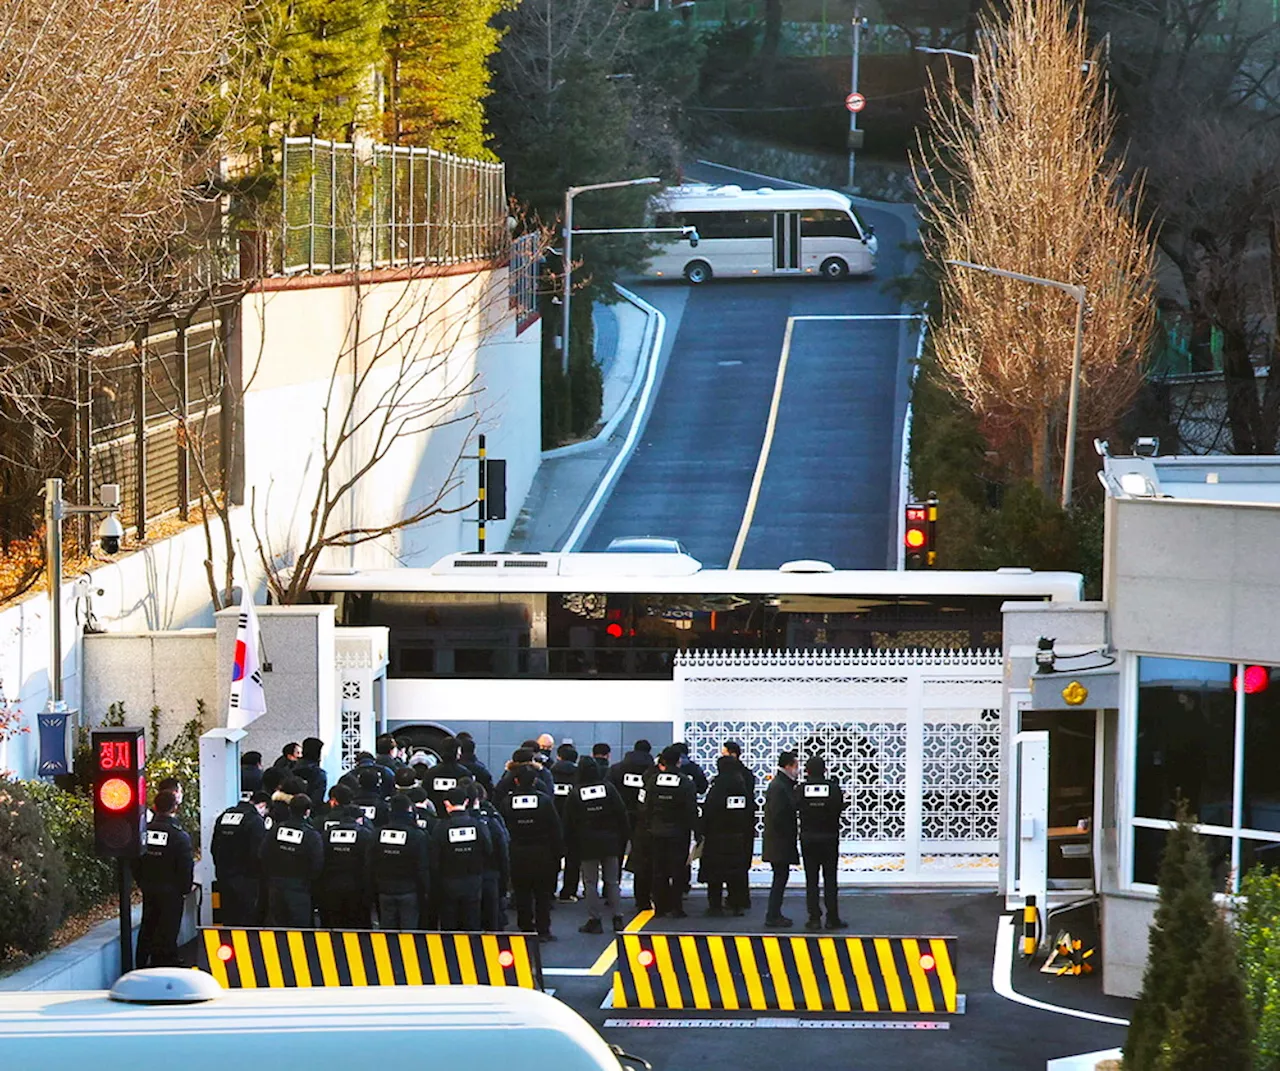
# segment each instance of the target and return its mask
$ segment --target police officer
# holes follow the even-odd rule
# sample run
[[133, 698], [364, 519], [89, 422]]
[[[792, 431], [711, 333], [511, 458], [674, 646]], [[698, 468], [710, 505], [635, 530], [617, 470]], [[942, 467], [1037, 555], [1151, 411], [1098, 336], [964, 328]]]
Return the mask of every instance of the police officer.
[[405, 793], [397, 793], [390, 800], [390, 817], [386, 825], [378, 832], [372, 858], [372, 877], [377, 900], [380, 927], [385, 930], [412, 930], [420, 928], [423, 905], [429, 895], [431, 880], [428, 838], [414, 814], [412, 802]]
[[[565, 822], [566, 806], [577, 782], [578, 762], [578, 753], [572, 744], [563, 743], [558, 747], [556, 760], [549, 768], [554, 784], [555, 802], [557, 813], [563, 827]], [[580, 880], [580, 863], [566, 838], [566, 854], [563, 860], [563, 875], [558, 900], [562, 903], [573, 903], [578, 900], [577, 893]]]
[[610, 767], [608, 779], [618, 791], [624, 802], [631, 832], [625, 868], [634, 875], [634, 898], [637, 910], [646, 910], [652, 906], [649, 871], [643, 855], [644, 832], [639, 823], [640, 794], [644, 785], [644, 774], [654, 766], [649, 740], [639, 739], [621, 761]]
[[531, 764], [524, 764], [515, 771], [513, 792], [506, 796], [500, 808], [509, 832], [511, 847], [511, 878], [519, 931], [537, 933], [545, 940], [552, 940], [550, 913], [558, 862], [564, 851], [561, 824], [552, 798], [536, 790], [537, 773]]
[[447, 816], [437, 824], [431, 839], [432, 871], [438, 886], [439, 926], [444, 931], [479, 931], [481, 923], [482, 879], [486, 858], [493, 850], [488, 829], [468, 807], [468, 794], [466, 788], [454, 787], [446, 792], [443, 802]]
[[357, 774], [358, 788], [353, 797], [353, 803], [362, 813], [367, 823], [374, 829], [381, 828], [389, 818], [389, 809], [381, 790], [381, 773], [378, 768], [366, 767], [358, 770]]
[[778, 768], [767, 789], [764, 803], [762, 859], [772, 866], [773, 874], [766, 912], [765, 925], [774, 929], [793, 926], [792, 920], [782, 914], [782, 905], [791, 866], [798, 864], [800, 859], [797, 847], [797, 816], [795, 784], [799, 773], [798, 757], [794, 751], [783, 751], [778, 757]]
[[690, 838], [699, 832], [699, 820], [696, 794], [692, 779], [680, 772], [681, 751], [672, 745], [662, 752], [656, 767], [647, 774], [640, 811], [640, 822], [647, 838], [654, 910], [657, 917], [684, 918], [683, 901], [683, 885], [690, 849]]
[[262, 790], [262, 778], [263, 774], [261, 753], [257, 751], [248, 751], [241, 754], [240, 761], [240, 785], [241, 799], [247, 800], [256, 792]]
[[749, 906], [748, 872], [751, 864], [756, 812], [755, 799], [748, 792], [741, 765], [733, 755], [721, 755], [717, 761], [717, 773], [711, 784], [703, 805], [704, 837], [699, 878], [708, 885], [708, 916], [722, 917], [726, 905], [722, 895], [727, 886], [727, 908], [734, 917], [741, 917]]
[[308, 821], [311, 809], [311, 799], [304, 793], [298, 793], [289, 802], [289, 816], [277, 823], [264, 841], [262, 853], [262, 873], [265, 886], [267, 907], [266, 918], [268, 925], [295, 929], [312, 927], [312, 888], [324, 867], [324, 848], [321, 836]]
[[601, 880], [604, 887], [604, 902], [612, 919], [612, 927], [615, 932], [623, 928], [619, 897], [620, 869], [620, 847], [629, 837], [629, 828], [625, 805], [615, 787], [603, 780], [601, 768], [594, 756], [583, 756], [579, 762], [577, 784], [565, 807], [567, 854], [581, 861], [583, 879], [588, 910], [588, 921], [578, 929], [584, 933], [598, 934], [603, 932], [600, 889]]
[[822, 929], [823, 922], [819, 906], [819, 877], [821, 873], [826, 910], [826, 929], [834, 930], [847, 928], [847, 923], [839, 917], [837, 873], [841, 815], [846, 806], [842, 788], [836, 779], [827, 777], [825, 761], [821, 756], [813, 755], [805, 762], [805, 779], [799, 786], [797, 801], [801, 847], [806, 881], [807, 930]]
[[373, 754], [366, 751], [362, 751], [357, 754], [355, 766], [343, 774], [340, 780], [348, 785], [358, 792], [361, 786], [359, 780], [361, 771], [365, 769], [373, 769], [379, 774], [379, 792], [383, 799], [387, 799], [392, 793], [394, 786], [394, 772], [391, 768], [378, 763]]
[[486, 857], [482, 878], [482, 900], [481, 923], [485, 930], [495, 932], [505, 930], [506, 922], [503, 899], [510, 882], [509, 847], [509, 834], [501, 814], [488, 799], [482, 785], [469, 777], [461, 783], [468, 793], [469, 808], [488, 829], [493, 848]]
[[474, 779], [491, 795], [494, 783], [492, 775], [485, 764], [477, 757], [475, 741], [470, 733], [464, 731], [457, 734], [456, 739], [459, 745], [459, 762], [470, 771]]
[[431, 769], [423, 784], [430, 799], [438, 814], [443, 813], [445, 795], [465, 778], [471, 778], [471, 771], [458, 762], [458, 746], [455, 738], [446, 738], [437, 749], [442, 761]]
[[367, 929], [370, 924], [370, 857], [374, 834], [364, 821], [363, 814], [354, 808], [349, 787], [337, 783], [330, 791], [330, 806], [319, 823], [324, 843], [324, 866], [314, 892], [321, 920], [325, 929]]
[[225, 810], [215, 821], [210, 844], [219, 894], [219, 925], [245, 927], [256, 926], [260, 920], [260, 854], [266, 831], [264, 820], [269, 798], [264, 792], [255, 792], [250, 800], [242, 801]]
[[[721, 755], [734, 758], [737, 762], [745, 783], [746, 794], [752, 801], [754, 806], [757, 779], [755, 774], [742, 759], [742, 743], [735, 739], [730, 739], [723, 742]], [[719, 764], [716, 765], [719, 771]]]
[[328, 775], [320, 764], [323, 747], [323, 741], [315, 737], [308, 737], [301, 744], [301, 758], [294, 764], [293, 773], [305, 782], [305, 791], [314, 802], [325, 800], [328, 784]]
[[192, 886], [194, 860], [191, 840], [173, 817], [179, 802], [173, 790], [164, 790], [157, 794], [146, 834], [146, 853], [135, 862], [137, 882], [142, 892], [143, 905], [141, 925], [137, 941], [136, 967], [179, 966], [177, 940], [182, 918], [184, 898]]
[[534, 790], [545, 794], [550, 798], [554, 797], [554, 782], [548, 770], [535, 761], [533, 750], [522, 747], [515, 750], [502, 775], [490, 795], [492, 801], [500, 808], [506, 796], [514, 791], [516, 774], [522, 766], [528, 766], [534, 771], [535, 777]]

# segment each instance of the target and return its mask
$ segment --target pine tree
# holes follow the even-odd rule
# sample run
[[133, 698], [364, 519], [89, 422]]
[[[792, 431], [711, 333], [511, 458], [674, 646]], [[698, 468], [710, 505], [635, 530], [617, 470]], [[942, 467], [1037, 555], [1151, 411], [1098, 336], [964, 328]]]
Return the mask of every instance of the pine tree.
[[1133, 1014], [1124, 1049], [1125, 1071], [1161, 1071], [1161, 1052], [1172, 1019], [1182, 1006], [1191, 973], [1201, 957], [1215, 914], [1212, 883], [1203, 844], [1191, 826], [1184, 803], [1178, 806], [1179, 825], [1169, 833], [1161, 863], [1159, 878], [1159, 903], [1149, 936], [1149, 949], [1142, 990]]
[[1242, 975], [1237, 959], [1233, 936], [1221, 913], [1215, 912], [1197, 962], [1189, 978], [1180, 1007], [1171, 1015], [1158, 1066], [1161, 1071], [1249, 1071], [1253, 1064], [1251, 1019]]

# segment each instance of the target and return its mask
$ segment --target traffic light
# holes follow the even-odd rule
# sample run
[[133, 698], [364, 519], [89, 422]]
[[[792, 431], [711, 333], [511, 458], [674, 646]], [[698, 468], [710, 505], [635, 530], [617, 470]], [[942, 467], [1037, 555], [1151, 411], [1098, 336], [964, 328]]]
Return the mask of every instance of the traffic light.
[[934, 568], [937, 562], [936, 531], [938, 504], [936, 496], [931, 495], [926, 501], [908, 503], [905, 508], [904, 541], [905, 568], [910, 569]]
[[95, 852], [99, 857], [128, 859], [140, 857], [145, 851], [146, 819], [146, 793], [143, 769], [145, 762], [144, 730], [140, 728], [93, 729], [91, 735], [94, 769], [93, 803], [94, 815]]

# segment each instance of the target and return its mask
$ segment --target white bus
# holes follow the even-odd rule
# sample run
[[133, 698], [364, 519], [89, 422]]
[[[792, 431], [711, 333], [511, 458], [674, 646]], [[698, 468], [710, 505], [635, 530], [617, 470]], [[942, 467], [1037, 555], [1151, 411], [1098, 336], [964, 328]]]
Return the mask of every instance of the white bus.
[[500, 767], [521, 740], [571, 724], [579, 745], [599, 739], [617, 743], [650, 733], [656, 741], [669, 738], [679, 698], [674, 684], [676, 655], [683, 651], [935, 650], [1000, 648], [1004, 601], [1071, 601], [1081, 598], [1080, 574], [1055, 572], [837, 571], [819, 562], [790, 563], [777, 570], [707, 570], [685, 553], [457, 553], [426, 569], [314, 573], [308, 586], [315, 601], [335, 604], [338, 625], [388, 627], [389, 657], [385, 718], [388, 727], [429, 747], [441, 736], [465, 727], [475, 735], [482, 759]]
[[695, 227], [699, 239], [695, 248], [684, 238], [665, 244], [652, 260], [645, 274], [655, 277], [682, 277], [695, 286], [717, 277], [820, 275], [834, 280], [873, 273], [878, 243], [871, 228], [860, 221], [848, 196], [836, 191], [813, 188], [781, 190], [768, 189], [745, 190], [735, 185], [714, 186], [693, 184], [670, 188], [654, 202], [655, 227]]

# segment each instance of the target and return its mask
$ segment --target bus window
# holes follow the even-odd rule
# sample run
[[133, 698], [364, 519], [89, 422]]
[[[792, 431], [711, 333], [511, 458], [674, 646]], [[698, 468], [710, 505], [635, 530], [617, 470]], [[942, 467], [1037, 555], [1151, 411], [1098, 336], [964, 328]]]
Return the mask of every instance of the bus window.
[[845, 212], [835, 209], [807, 209], [801, 213], [801, 232], [803, 237], [834, 237], [860, 239], [862, 235], [855, 221]]

